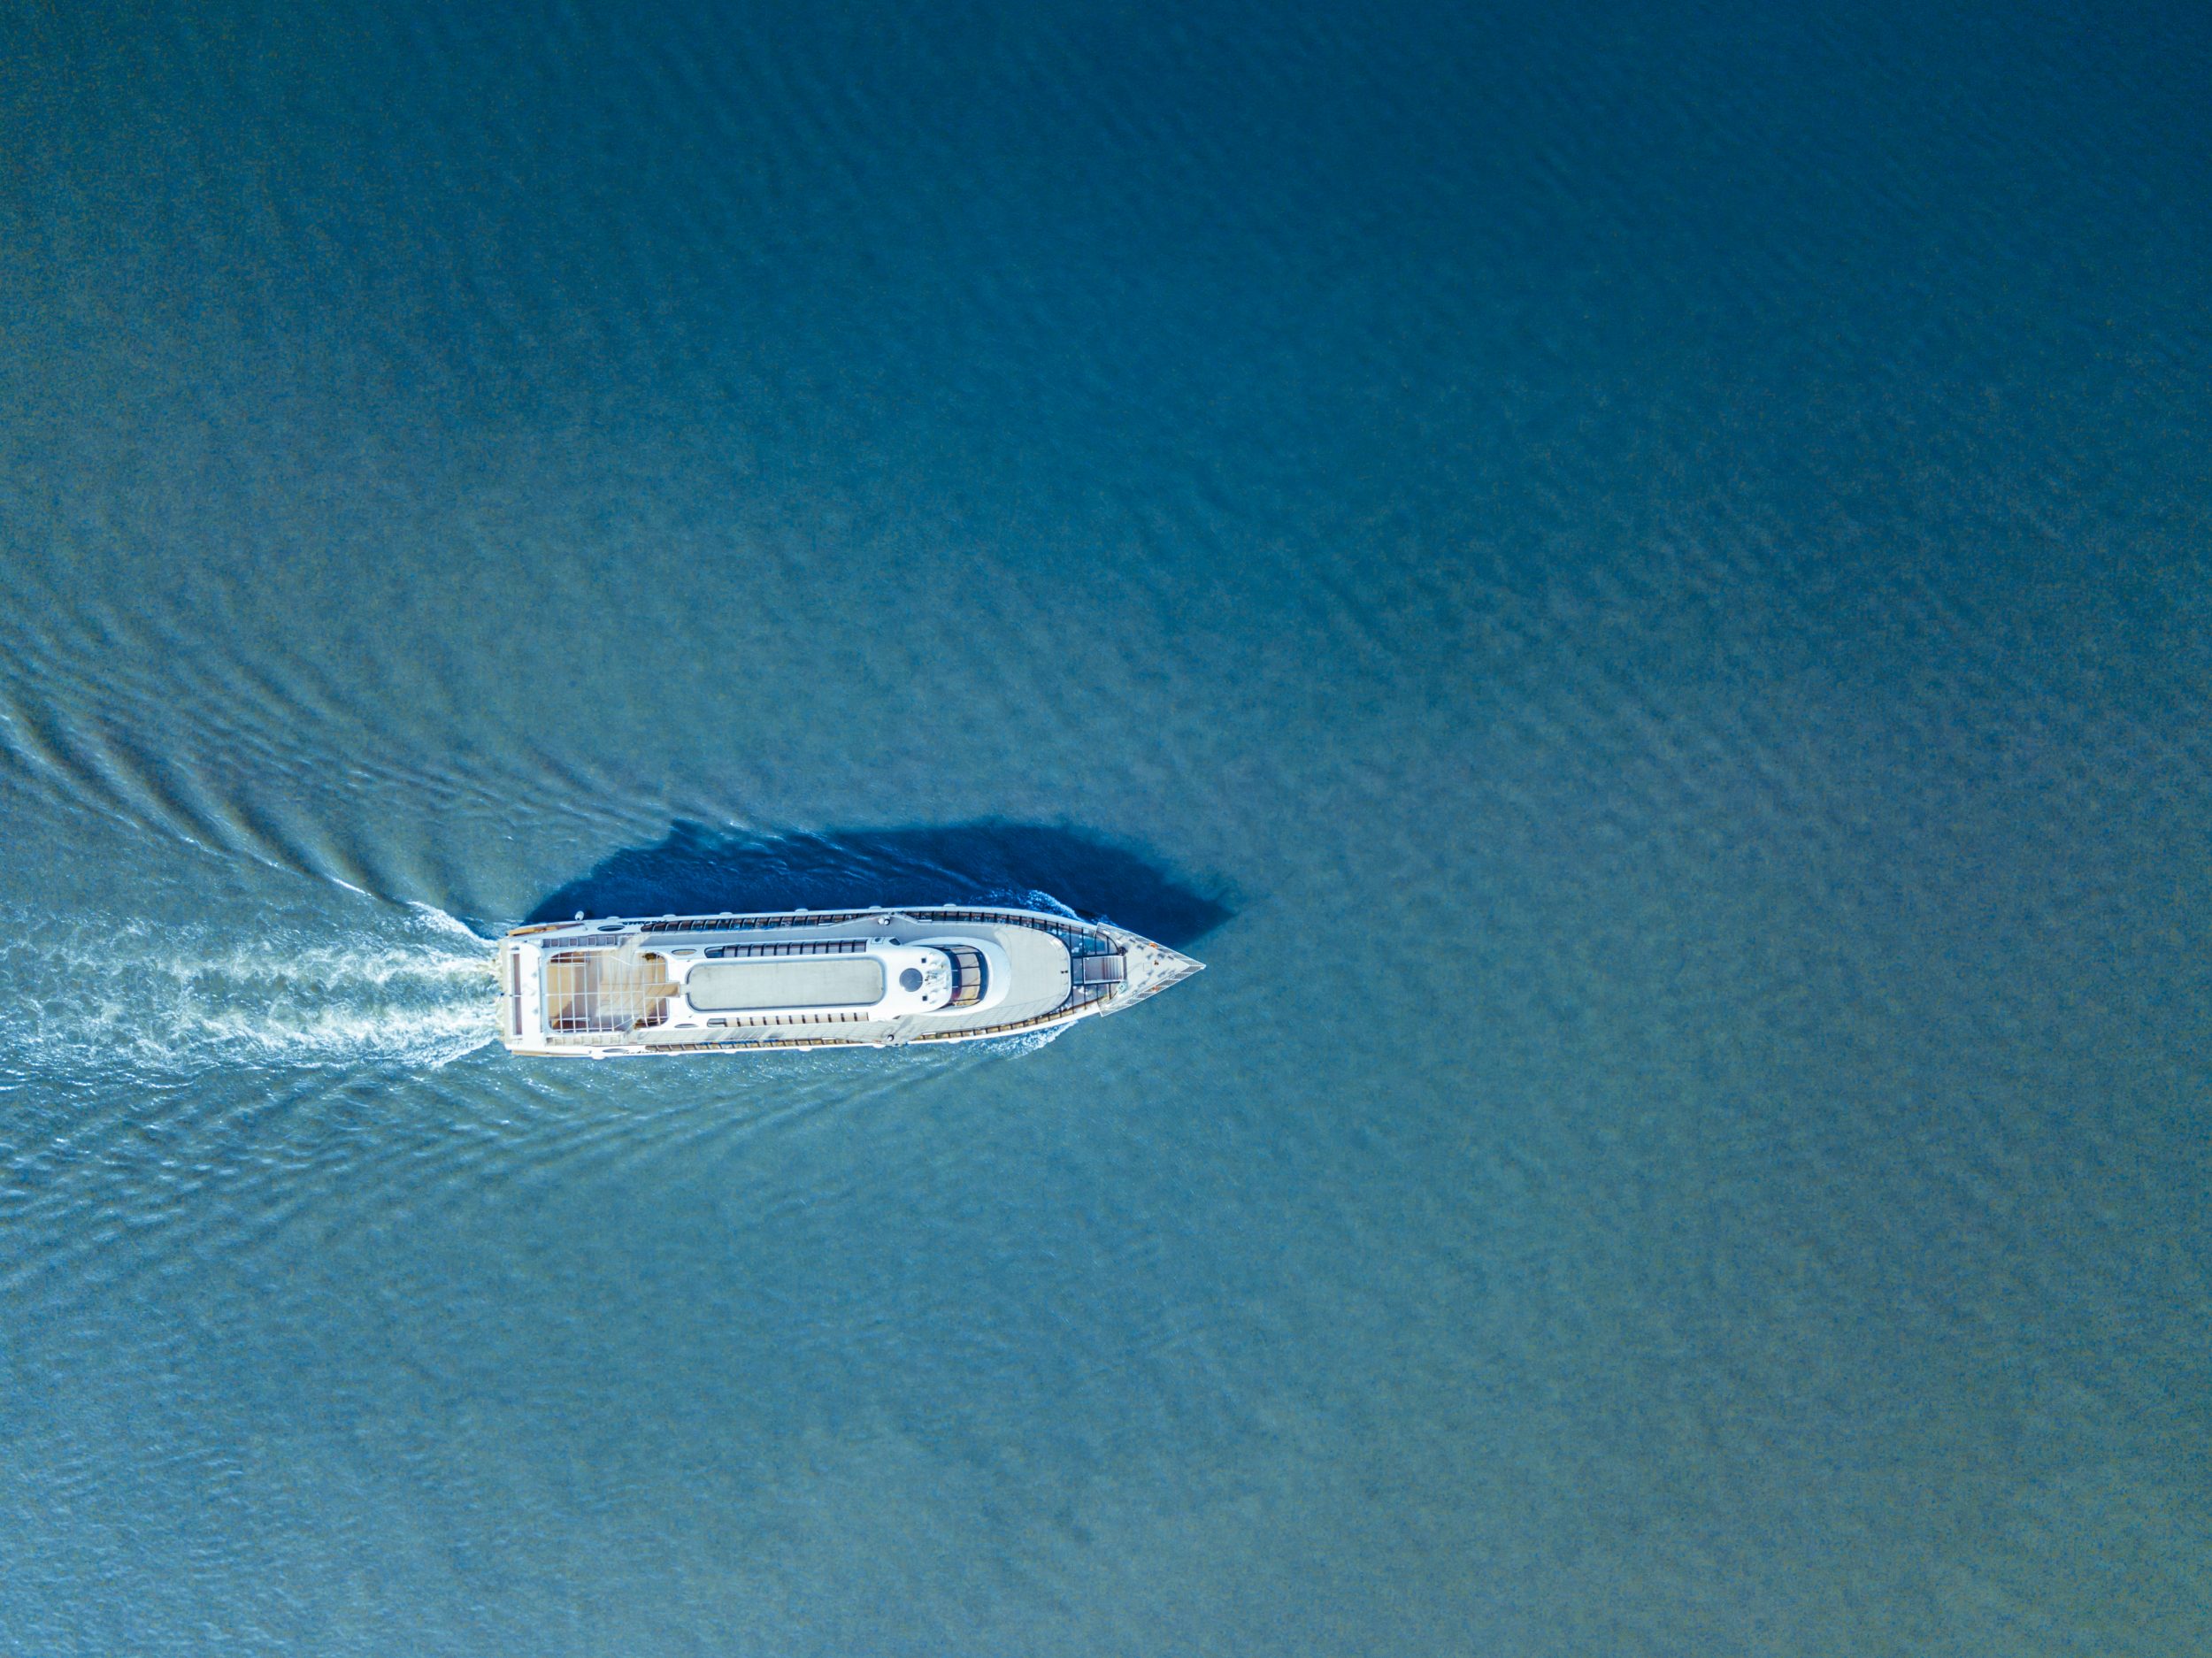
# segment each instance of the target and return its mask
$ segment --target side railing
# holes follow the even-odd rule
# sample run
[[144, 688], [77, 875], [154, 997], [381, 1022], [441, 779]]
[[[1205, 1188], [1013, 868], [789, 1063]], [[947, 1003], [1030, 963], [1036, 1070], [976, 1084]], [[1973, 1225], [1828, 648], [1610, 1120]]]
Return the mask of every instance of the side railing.
[[[729, 913], [701, 917], [625, 918], [638, 933], [587, 935], [548, 941], [558, 952], [612, 947], [633, 939], [646, 946], [681, 934], [833, 925], [900, 913], [944, 922], [968, 921], [1027, 927], [1057, 938], [1071, 953], [1071, 990], [1064, 1002], [1040, 1014], [1000, 1025], [941, 1032], [918, 1032], [902, 1040], [912, 1042], [953, 1041], [1014, 1033], [1059, 1021], [1126, 994], [1127, 971], [1124, 949], [1110, 934], [1089, 923], [987, 907], [946, 905], [876, 910], [763, 914]], [[654, 1051], [729, 1051], [793, 1047], [868, 1045], [869, 1039], [841, 1036], [792, 1036], [764, 1040], [651, 1043]], [[792, 945], [721, 946], [704, 950], [706, 956], [830, 953], [865, 948], [865, 940], [795, 941]], [[549, 1026], [563, 1047], [613, 1047], [633, 1040], [630, 1032], [598, 1025]], [[818, 1016], [805, 1019], [752, 1015], [730, 1017], [732, 1029], [741, 1024], [765, 1027], [868, 1021], [864, 1015]], [[956, 1005], [967, 983], [965, 968], [956, 963]], [[1178, 974], [1135, 993], [1138, 1001], [1184, 975]], [[551, 931], [574, 923], [542, 924], [530, 932]], [[974, 966], [979, 1001], [982, 963]]]

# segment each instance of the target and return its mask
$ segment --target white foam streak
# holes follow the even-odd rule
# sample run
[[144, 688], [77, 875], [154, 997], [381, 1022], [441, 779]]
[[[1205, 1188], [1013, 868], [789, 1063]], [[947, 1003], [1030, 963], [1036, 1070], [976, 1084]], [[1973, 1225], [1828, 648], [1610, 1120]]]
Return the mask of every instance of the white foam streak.
[[424, 905], [321, 932], [282, 925], [255, 937], [204, 927], [159, 927], [141, 920], [86, 919], [27, 928], [0, 950], [0, 971], [18, 1010], [11, 1045], [33, 1070], [126, 1068], [151, 1072], [192, 1071], [225, 1064], [308, 1066], [373, 1062], [439, 1066], [495, 1040], [494, 948], [453, 918]]
[[1058, 1039], [1071, 1025], [1064, 1023], [1003, 1037], [986, 1039], [979, 1045], [995, 1054], [1011, 1056], [1033, 1053]]

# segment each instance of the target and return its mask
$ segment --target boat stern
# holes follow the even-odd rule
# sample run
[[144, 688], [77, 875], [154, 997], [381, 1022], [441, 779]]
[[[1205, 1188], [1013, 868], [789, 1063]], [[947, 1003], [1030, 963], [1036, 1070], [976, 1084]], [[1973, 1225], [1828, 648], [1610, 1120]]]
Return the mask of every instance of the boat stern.
[[511, 1052], [545, 1053], [541, 985], [542, 955], [534, 940], [518, 933], [510, 933], [503, 941], [497, 961], [500, 1040]]

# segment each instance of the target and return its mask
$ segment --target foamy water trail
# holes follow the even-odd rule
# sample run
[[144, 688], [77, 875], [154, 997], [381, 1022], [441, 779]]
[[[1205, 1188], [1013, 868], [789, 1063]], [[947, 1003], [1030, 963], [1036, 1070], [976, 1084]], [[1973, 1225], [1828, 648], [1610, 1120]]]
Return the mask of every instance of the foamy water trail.
[[492, 945], [441, 910], [411, 905], [327, 928], [282, 923], [250, 935], [240, 927], [164, 926], [136, 918], [83, 917], [22, 929], [0, 948], [0, 979], [15, 1007], [15, 1068], [33, 1070], [126, 1068], [143, 1071], [192, 1071], [226, 1064], [311, 1066], [371, 1062], [438, 1066], [495, 1040]]
[[1005, 1055], [1020, 1055], [1036, 1052], [1056, 1040], [1071, 1026], [1065, 1023], [1004, 1037], [987, 1039], [975, 1045], [991, 1052]]

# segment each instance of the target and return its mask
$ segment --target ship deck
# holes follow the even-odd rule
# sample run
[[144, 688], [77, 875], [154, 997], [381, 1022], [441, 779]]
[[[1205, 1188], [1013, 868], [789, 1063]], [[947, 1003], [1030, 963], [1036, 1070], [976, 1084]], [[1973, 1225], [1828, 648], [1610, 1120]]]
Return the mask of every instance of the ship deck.
[[[1082, 983], [1079, 957], [1112, 954], [1118, 948], [1109, 932], [1078, 922], [1043, 925], [972, 911], [926, 911], [831, 915], [817, 922], [800, 916], [711, 917], [625, 924], [619, 933], [549, 928], [541, 986], [545, 1048], [560, 1051], [611, 1048], [682, 1050], [923, 1041], [1021, 1029], [1102, 1002], [1118, 986]], [[987, 940], [1004, 951], [1011, 970], [1010, 994], [986, 1009], [886, 1020], [856, 1013], [693, 1009], [678, 995], [669, 971], [678, 956], [700, 956], [728, 946], [789, 948], [802, 974], [810, 956], [818, 971], [837, 959], [812, 956], [824, 944], [844, 940], [920, 941], [950, 934]]]

